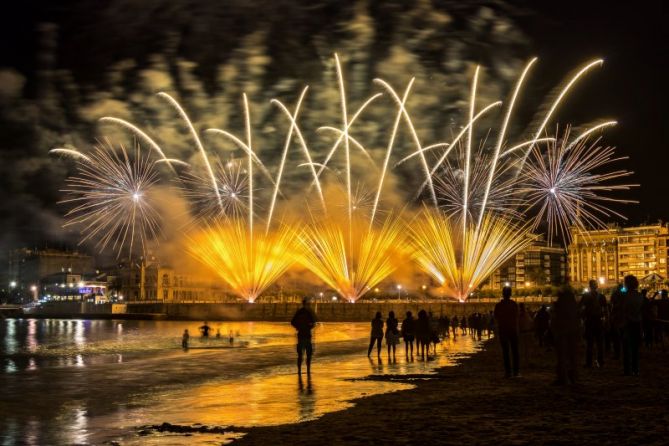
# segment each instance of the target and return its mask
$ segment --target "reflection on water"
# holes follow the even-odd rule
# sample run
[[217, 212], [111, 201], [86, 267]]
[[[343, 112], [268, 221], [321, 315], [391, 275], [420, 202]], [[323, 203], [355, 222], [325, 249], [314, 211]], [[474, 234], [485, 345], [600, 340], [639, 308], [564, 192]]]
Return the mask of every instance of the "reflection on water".
[[[365, 357], [369, 324], [335, 323], [320, 325], [315, 331], [316, 348], [311, 379], [298, 379], [295, 370], [294, 330], [286, 323], [210, 323], [215, 331], [241, 333], [231, 349], [227, 337], [204, 340], [194, 336], [188, 351], [180, 349], [180, 335], [186, 327], [194, 334], [201, 323], [156, 321], [8, 320], [0, 321], [0, 385], [3, 390], [0, 425], [0, 444], [88, 444], [121, 439], [126, 444], [174, 444], [174, 435], [136, 436], [138, 426], [161, 423], [247, 426], [291, 423], [314, 418], [350, 406], [350, 400], [356, 397], [407, 388], [406, 384], [352, 380], [372, 374], [430, 373], [437, 367], [451, 364], [455, 355], [474, 352], [478, 344], [467, 336], [443, 342], [434, 361], [405, 360], [403, 346], [399, 348], [396, 361]], [[197, 435], [197, 443], [206, 444], [211, 441], [220, 443], [231, 437], [223, 435]]]

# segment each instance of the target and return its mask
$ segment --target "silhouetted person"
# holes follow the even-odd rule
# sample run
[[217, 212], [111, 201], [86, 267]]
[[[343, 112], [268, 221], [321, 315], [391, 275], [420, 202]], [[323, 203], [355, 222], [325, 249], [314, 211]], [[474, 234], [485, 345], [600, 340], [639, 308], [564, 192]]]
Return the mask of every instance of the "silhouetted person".
[[519, 336], [518, 317], [519, 310], [515, 301], [511, 299], [511, 287], [504, 287], [502, 291], [503, 299], [497, 303], [494, 310], [497, 332], [502, 348], [505, 373], [505, 377], [519, 376], [519, 363], [518, 340]]
[[495, 321], [494, 312], [492, 311], [491, 310], [488, 319], [488, 328], [487, 326], [488, 332], [488, 338], [490, 338], [495, 331]]
[[641, 341], [641, 328], [643, 299], [638, 290], [639, 283], [637, 279], [634, 275], [629, 275], [624, 278], [624, 285], [627, 290], [623, 295], [623, 311], [625, 318], [625, 324], [623, 330], [623, 352], [624, 374], [627, 376], [631, 375], [638, 376], [639, 372], [639, 345]]
[[188, 349], [189, 345], [189, 341], [190, 337], [188, 330], [189, 329], [185, 329], [182, 336], [182, 348], [184, 349]]
[[202, 326], [199, 327], [199, 329], [203, 338], [208, 338], [209, 336], [209, 332], [211, 329], [211, 328], [206, 321], [205, 321]]
[[654, 340], [654, 328], [656, 316], [656, 309], [654, 301], [648, 297], [648, 289], [641, 290], [643, 300], [642, 309], [642, 327], [644, 344], [646, 348], [651, 348]]
[[424, 310], [420, 310], [418, 314], [418, 318], [416, 322], [416, 333], [417, 355], [420, 355], [421, 358], [429, 357], [430, 329], [429, 324], [429, 318], [427, 312]]
[[216, 338], [218, 339], [222, 338], [221, 337], [220, 329], [217, 329], [216, 332]]
[[451, 325], [453, 328], [453, 332], [454, 338], [457, 337], [457, 332], [459, 325], [459, 319], [457, 316], [453, 316], [453, 317], [451, 320]]
[[583, 294], [579, 305], [581, 310], [584, 323], [586, 343], [586, 356], [585, 367], [592, 367], [593, 363], [593, 347], [596, 346], [597, 354], [597, 365], [601, 367], [604, 362], [604, 331], [603, 319], [607, 304], [604, 296], [598, 292], [597, 280], [589, 280], [589, 290]]
[[550, 316], [546, 305], [542, 305], [538, 312], [536, 314], [534, 319], [535, 333], [537, 339], [540, 347], [544, 346], [545, 338], [549, 328]]
[[315, 316], [308, 307], [308, 299], [304, 298], [302, 304], [303, 304], [301, 308], [297, 310], [291, 321], [291, 325], [297, 330], [297, 363], [298, 375], [301, 375], [302, 362], [304, 353], [306, 353], [306, 361], [307, 375], [310, 375], [311, 360], [313, 352], [312, 335], [312, 330], [316, 324], [316, 320]]
[[625, 325], [624, 302], [626, 289], [623, 285], [619, 285], [611, 294], [610, 326], [611, 334], [611, 341], [613, 345], [614, 359], [619, 359], [622, 349], [623, 330]]
[[467, 320], [465, 316], [463, 315], [460, 321], [461, 330], [463, 335], [466, 335], [467, 333]]
[[657, 303], [657, 310], [656, 331], [660, 340], [669, 333], [669, 323], [665, 322], [669, 320], [669, 295], [666, 289], [662, 289], [660, 293], [661, 298]]
[[523, 351], [523, 358], [525, 362], [529, 362], [529, 348], [533, 334], [533, 320], [529, 313], [526, 309], [524, 303], [520, 303], [518, 306], [519, 310], [518, 318], [519, 324], [519, 334], [520, 336], [519, 341], [520, 347]]
[[394, 311], [390, 311], [388, 318], [386, 322], [386, 329], [385, 336], [387, 345], [388, 353], [388, 358], [391, 359], [391, 348], [392, 350], [392, 356], [394, 359], [396, 352], [396, 345], [399, 343], [400, 335], [398, 328], [399, 322], [395, 317]]
[[439, 322], [433, 315], [431, 311], [429, 311], [428, 314], [429, 339], [428, 342], [428, 355], [429, 351], [430, 344], [433, 344], [434, 348], [434, 353], [436, 356], [436, 349], [437, 345], [440, 341], [439, 334]]
[[234, 343], [234, 335], [232, 330], [229, 330], [229, 344], [231, 347]]
[[577, 350], [580, 334], [578, 305], [576, 302], [574, 294], [568, 287], [562, 287], [557, 294], [558, 298], [553, 307], [553, 311], [550, 320], [550, 324], [557, 356], [556, 377], [556, 384], [560, 384], [575, 383], [577, 379]]
[[406, 311], [406, 318], [402, 321], [401, 332], [405, 345], [405, 355], [408, 360], [409, 354], [413, 357], [413, 348], [415, 336], [415, 320], [412, 315], [411, 311]]
[[384, 322], [383, 321], [381, 312], [377, 312], [374, 319], [371, 321], [371, 325], [370, 342], [368, 349], [368, 358], [371, 354], [372, 350], [375, 343], [377, 344], [377, 356], [380, 357], [381, 347], [383, 336], [384, 336], [383, 329]]

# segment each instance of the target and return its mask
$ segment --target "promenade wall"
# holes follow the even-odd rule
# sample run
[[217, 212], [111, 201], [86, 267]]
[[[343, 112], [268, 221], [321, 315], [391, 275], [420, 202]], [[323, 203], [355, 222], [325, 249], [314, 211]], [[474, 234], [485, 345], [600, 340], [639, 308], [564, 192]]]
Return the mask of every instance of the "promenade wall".
[[[48, 317], [74, 317], [148, 319], [189, 320], [214, 321], [218, 320], [229, 321], [289, 321], [301, 305], [297, 303], [140, 303], [114, 304], [99, 304], [67, 302], [45, 304], [25, 312], [25, 316]], [[394, 311], [397, 317], [402, 319], [407, 311], [411, 311], [415, 316], [421, 308], [436, 315], [460, 316], [477, 312], [489, 312], [494, 308], [495, 302], [444, 303], [440, 302], [388, 302], [368, 303], [313, 303], [310, 308], [316, 313], [318, 320], [323, 322], [368, 321], [372, 319], [377, 311], [381, 311], [385, 320], [389, 311]], [[525, 304], [531, 309], [535, 309], [542, 303], [538, 302], [529, 302]]]

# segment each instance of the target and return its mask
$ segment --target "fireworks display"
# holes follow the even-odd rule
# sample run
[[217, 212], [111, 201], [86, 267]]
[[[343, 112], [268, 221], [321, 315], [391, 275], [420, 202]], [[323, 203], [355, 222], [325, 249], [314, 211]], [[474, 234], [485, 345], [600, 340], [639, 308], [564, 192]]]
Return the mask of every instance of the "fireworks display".
[[591, 143], [586, 136], [569, 141], [569, 130], [562, 137], [546, 145], [544, 150], [540, 145], [533, 149], [521, 177], [521, 182], [518, 188], [529, 204], [529, 210], [535, 210], [535, 228], [541, 221], [546, 221], [549, 242], [558, 234], [564, 239], [568, 238], [569, 227], [574, 226], [583, 231], [590, 227], [603, 227], [605, 223], [601, 218], [614, 216], [625, 219], [621, 214], [607, 207], [607, 203], [630, 203], [634, 201], [613, 198], [602, 193], [631, 189], [635, 184], [616, 184], [615, 181], [630, 176], [630, 172], [623, 170], [602, 172], [603, 168], [613, 163], [626, 159], [626, 157], [616, 157], [613, 148], [599, 146], [599, 139]]
[[283, 225], [269, 232], [260, 232], [250, 233], [246, 220], [234, 218], [221, 221], [202, 231], [189, 240], [188, 247], [189, 251], [194, 257], [213, 271], [241, 298], [252, 303], [263, 291], [277, 280], [294, 262], [299, 245], [297, 238], [298, 229]]
[[463, 235], [452, 219], [440, 212], [423, 211], [410, 227], [413, 243], [415, 247], [414, 254], [415, 259], [420, 266], [454, 297], [461, 301], [465, 300], [490, 274], [515, 254], [529, 246], [533, 239], [527, 227], [518, 227], [511, 221], [502, 217], [495, 217], [490, 214], [484, 216], [480, 226], [471, 223], [466, 226], [466, 231]]
[[155, 164], [148, 156], [143, 155], [137, 146], [132, 159], [122, 145], [116, 150], [110, 143], [96, 147], [93, 152], [85, 155], [71, 149], [55, 149], [51, 152], [72, 157], [77, 163], [77, 174], [69, 178], [65, 189], [66, 197], [63, 202], [73, 207], [65, 216], [69, 219], [65, 226], [76, 226], [82, 233], [82, 243], [92, 239], [101, 250], [109, 246], [119, 256], [125, 251], [132, 253], [137, 245], [144, 251], [148, 241], [157, 237], [160, 232], [160, 218], [153, 202], [153, 194], [159, 179]]
[[[477, 91], [482, 83], [480, 69], [475, 70], [466, 114], [468, 120], [449, 141], [422, 141], [409, 110], [413, 78], [400, 96], [389, 83], [377, 78], [374, 83], [383, 90], [363, 100], [347, 98], [344, 68], [335, 54], [340, 113], [339, 127], [325, 124], [316, 132], [335, 139], [325, 159], [315, 159], [307, 141], [311, 137], [298, 126], [308, 88], [303, 89], [292, 111], [279, 100], [271, 101], [288, 121], [278, 166], [264, 166], [261, 152], [252, 145], [253, 131], [248, 98], [243, 94], [244, 138], [222, 129], [206, 129], [209, 134], [232, 143], [242, 156], [224, 161], [205, 147], [198, 128], [173, 97], [160, 93], [186, 124], [201, 162], [195, 163], [168, 158], [169, 147], [163, 148], [148, 133], [121, 119], [106, 117], [103, 121], [124, 127], [151, 150], [144, 154], [137, 148], [133, 156], [107, 148], [84, 154], [69, 147], [52, 150], [76, 160], [79, 173], [68, 180], [66, 203], [74, 204], [68, 224], [82, 227], [83, 241], [95, 240], [101, 250], [110, 245], [117, 253], [145, 251], [147, 240], [159, 239], [159, 217], [151, 203], [151, 192], [169, 177], [176, 180], [195, 220], [186, 239], [189, 253], [216, 274], [240, 297], [252, 302], [297, 261], [346, 300], [354, 302], [411, 260], [453, 297], [463, 301], [498, 268], [534, 241], [533, 232], [545, 227], [550, 243], [558, 234], [566, 243], [570, 226], [581, 230], [604, 225], [602, 218], [618, 214], [606, 207], [607, 202], [626, 202], [607, 193], [631, 188], [615, 182], [630, 174], [625, 170], [605, 171], [616, 159], [613, 149], [589, 142], [589, 137], [613, 123], [598, 124], [570, 141], [569, 134], [545, 136], [547, 125], [578, 80], [603, 61], [599, 60], [587, 64], [571, 76], [526, 138], [511, 140], [511, 118], [535, 58], [523, 69], [507, 104], [497, 101], [477, 109]], [[355, 128], [385, 95], [395, 104], [393, 123], [382, 157], [364, 146], [364, 134]], [[403, 189], [400, 176], [393, 176], [393, 166], [409, 163], [422, 185], [416, 190]], [[480, 132], [476, 124], [497, 110], [505, 111], [499, 127]], [[292, 182], [302, 174], [303, 185], [285, 188], [288, 168]], [[287, 189], [304, 191], [297, 197], [287, 195]], [[347, 108], [351, 102], [359, 105], [352, 114]], [[156, 163], [167, 164], [169, 169], [155, 169]]]
[[354, 217], [350, 228], [344, 219], [328, 217], [314, 221], [306, 228], [301, 238], [303, 246], [301, 261], [304, 267], [310, 270], [347, 301], [354, 302], [392, 273], [398, 266], [398, 260], [406, 256], [408, 252], [405, 244], [404, 227], [399, 218], [387, 216], [381, 225], [370, 228], [368, 219]]

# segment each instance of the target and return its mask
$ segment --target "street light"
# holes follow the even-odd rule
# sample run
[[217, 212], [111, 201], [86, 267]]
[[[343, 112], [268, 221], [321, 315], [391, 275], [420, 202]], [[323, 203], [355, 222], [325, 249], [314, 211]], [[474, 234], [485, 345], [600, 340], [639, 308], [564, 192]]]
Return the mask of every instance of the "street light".
[[397, 285], [398, 295], [398, 300], [400, 300], [401, 299], [401, 295], [402, 285], [400, 284]]
[[605, 283], [605, 279], [602, 275], [602, 277], [599, 277], [599, 283], [600, 285], [604, 285]]
[[15, 288], [17, 286], [17, 282], [15, 281], [11, 281], [9, 284], [10, 288]]

